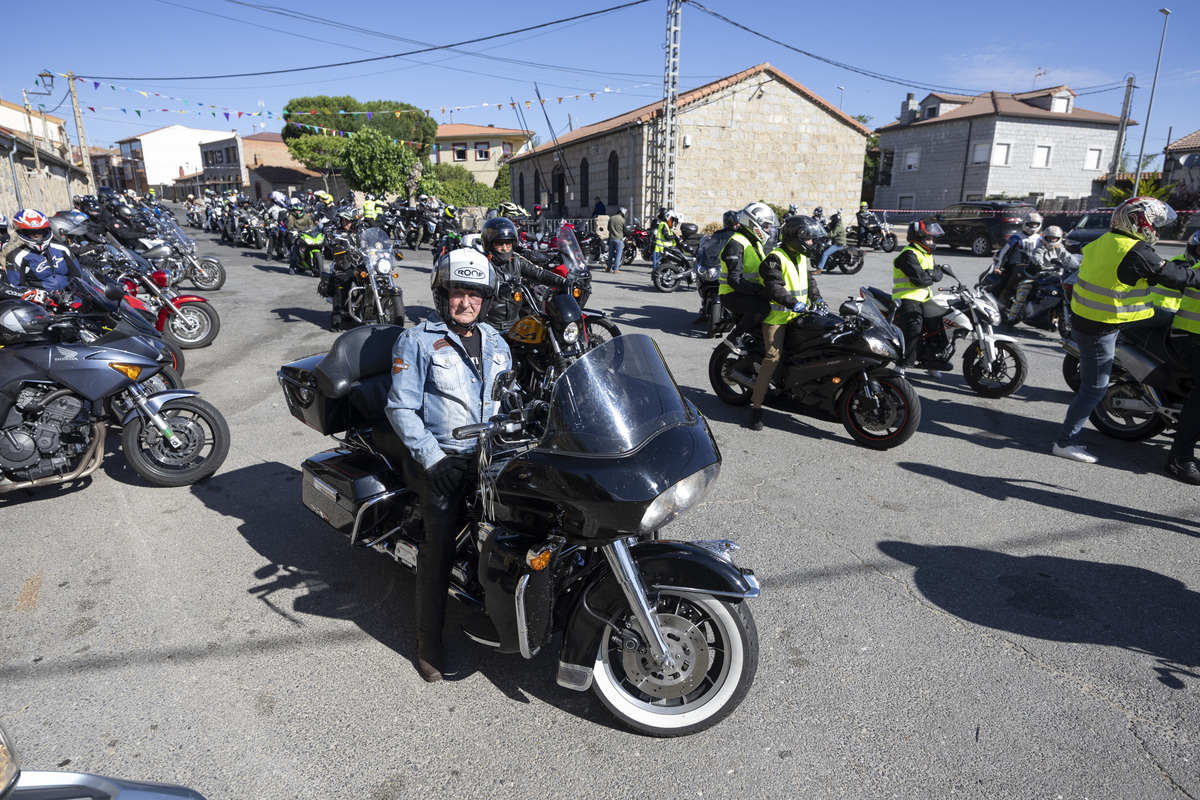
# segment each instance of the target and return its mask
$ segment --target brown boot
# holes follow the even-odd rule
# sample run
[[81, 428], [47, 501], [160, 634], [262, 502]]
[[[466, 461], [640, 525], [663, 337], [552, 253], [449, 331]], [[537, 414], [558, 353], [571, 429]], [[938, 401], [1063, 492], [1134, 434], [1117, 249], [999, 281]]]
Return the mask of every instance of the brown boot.
[[423, 637], [418, 637], [418, 664], [419, 670], [424, 680], [431, 683], [442, 681], [445, 669], [444, 653], [441, 640], [427, 639]]

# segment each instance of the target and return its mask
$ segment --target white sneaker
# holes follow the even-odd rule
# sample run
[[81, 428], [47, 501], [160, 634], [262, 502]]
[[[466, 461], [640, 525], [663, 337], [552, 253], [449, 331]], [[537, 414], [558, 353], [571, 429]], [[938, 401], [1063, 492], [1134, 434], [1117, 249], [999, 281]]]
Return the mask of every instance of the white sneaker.
[[1098, 458], [1088, 453], [1084, 447], [1077, 445], [1062, 447], [1055, 443], [1052, 448], [1052, 455], [1059, 457], [1084, 463], [1097, 463]]

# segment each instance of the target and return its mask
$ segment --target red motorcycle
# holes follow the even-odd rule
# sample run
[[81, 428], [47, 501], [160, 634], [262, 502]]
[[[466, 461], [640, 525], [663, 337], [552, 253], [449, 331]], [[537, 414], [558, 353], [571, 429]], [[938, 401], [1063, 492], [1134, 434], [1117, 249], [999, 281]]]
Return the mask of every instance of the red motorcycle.
[[210, 345], [218, 335], [220, 327], [219, 316], [207, 299], [199, 295], [183, 294], [172, 288], [172, 277], [168, 269], [157, 269], [134, 251], [109, 245], [107, 267], [111, 275], [125, 287], [130, 304], [153, 320], [157, 330], [184, 349], [194, 349]]

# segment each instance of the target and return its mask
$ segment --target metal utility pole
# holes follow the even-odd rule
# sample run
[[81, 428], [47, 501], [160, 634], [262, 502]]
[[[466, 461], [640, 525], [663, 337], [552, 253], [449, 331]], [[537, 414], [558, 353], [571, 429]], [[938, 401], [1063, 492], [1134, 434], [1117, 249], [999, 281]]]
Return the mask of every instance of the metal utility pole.
[[1125, 134], [1128, 122], [1132, 93], [1134, 88], [1135, 76], [1131, 74], [1127, 78], [1124, 100], [1112, 159], [1106, 183], [1106, 190], [1114, 185], [1124, 147]]
[[667, 25], [666, 31], [663, 111], [656, 133], [656, 139], [649, 174], [651, 183], [649, 197], [657, 201], [659, 207], [672, 208], [676, 201], [675, 184], [677, 159], [676, 134], [676, 106], [678, 94], [680, 27], [682, 0], [668, 0]]
[[1166, 8], [1162, 8], [1158, 11], [1164, 15], [1163, 29], [1149, 101], [1141, 146], [1136, 167], [1135, 181], [1131, 197], [1138, 196], [1141, 174], [1142, 163], [1156, 88], [1168, 21], [1171, 11]]
[[73, 72], [69, 71], [67, 76], [77, 132], [77, 136], [87, 178], [87, 194], [94, 194], [98, 189], [92, 167], [80, 108], [78, 100]]
[[32, 120], [32, 109], [28, 99], [28, 94], [26, 90], [22, 89], [23, 100], [27, 126], [27, 130], [30, 140], [30, 145], [33, 151], [34, 155], [36, 169], [40, 177], [41, 169], [39, 150], [36, 140], [33, 133]]

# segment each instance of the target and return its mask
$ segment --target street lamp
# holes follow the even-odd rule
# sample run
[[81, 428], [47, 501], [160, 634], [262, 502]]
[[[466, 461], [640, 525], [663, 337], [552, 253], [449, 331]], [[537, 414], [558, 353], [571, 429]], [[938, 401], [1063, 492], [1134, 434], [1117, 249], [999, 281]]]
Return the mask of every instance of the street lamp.
[[842, 109], [844, 93], [844, 86], [837, 86], [839, 93], [839, 110]]
[[1164, 22], [1158, 55], [1146, 117], [1145, 126], [1143, 130], [1143, 136], [1136, 166], [1135, 181], [1131, 197], [1137, 197], [1140, 185], [1141, 169], [1152, 110], [1164, 43], [1167, 25], [1171, 11], [1162, 7], [1158, 12], [1164, 14]]

